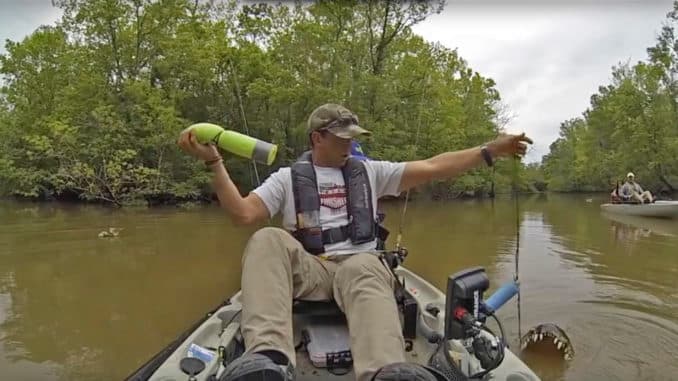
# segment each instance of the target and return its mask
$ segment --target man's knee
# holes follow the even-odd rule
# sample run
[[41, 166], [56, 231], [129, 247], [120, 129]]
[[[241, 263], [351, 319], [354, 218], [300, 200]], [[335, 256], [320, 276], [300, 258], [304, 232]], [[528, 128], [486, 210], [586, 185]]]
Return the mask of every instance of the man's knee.
[[264, 227], [256, 231], [250, 238], [250, 242], [254, 241], [265, 240], [279, 240], [289, 235], [287, 231], [277, 227], [267, 226], [269, 227]]
[[287, 241], [292, 236], [286, 231], [276, 227], [265, 227], [256, 231], [250, 238], [247, 243], [244, 251], [242, 260], [244, 265], [247, 258], [252, 257], [257, 257], [272, 258], [278, 256], [287, 255]]

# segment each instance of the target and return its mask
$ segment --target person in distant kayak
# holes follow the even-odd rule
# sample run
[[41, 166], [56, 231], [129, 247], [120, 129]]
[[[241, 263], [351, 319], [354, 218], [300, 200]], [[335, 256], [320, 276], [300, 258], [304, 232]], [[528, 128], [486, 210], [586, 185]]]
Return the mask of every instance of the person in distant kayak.
[[190, 130], [180, 134], [178, 145], [186, 152], [203, 161], [213, 173], [213, 185], [222, 206], [237, 224], [252, 224], [265, 221], [282, 211], [282, 228], [266, 227], [254, 233], [247, 243], [242, 260], [242, 310], [241, 327], [246, 353], [228, 365], [220, 381], [266, 380], [293, 380], [296, 361], [291, 317], [293, 300], [334, 300], [347, 317], [354, 370], [358, 381], [397, 379], [436, 381], [433, 372], [422, 366], [405, 362], [405, 345], [394, 292], [396, 282], [392, 273], [380, 260], [376, 251], [377, 237], [377, 198], [388, 195], [398, 195], [409, 188], [435, 180], [454, 177], [484, 163], [491, 165], [497, 157], [522, 156], [531, 140], [524, 135], [503, 135], [484, 145], [453, 152], [443, 153], [428, 159], [406, 162], [360, 160], [351, 156], [352, 139], [371, 133], [360, 125], [356, 115], [339, 104], [325, 104], [315, 109], [306, 121], [310, 148], [296, 162], [273, 173], [262, 185], [243, 198], [231, 180], [215, 145], [200, 145]]
[[620, 190], [618, 195], [622, 200], [626, 201], [630, 201], [634, 200], [643, 203], [646, 201], [650, 203], [654, 201], [652, 194], [648, 191], [644, 191], [640, 185], [635, 181], [635, 175], [630, 171], [627, 175], [626, 182], [622, 186]]

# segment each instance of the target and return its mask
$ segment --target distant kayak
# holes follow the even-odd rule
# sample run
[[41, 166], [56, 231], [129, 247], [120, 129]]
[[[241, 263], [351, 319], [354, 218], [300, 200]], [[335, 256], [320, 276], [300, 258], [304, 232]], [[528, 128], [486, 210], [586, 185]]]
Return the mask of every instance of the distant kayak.
[[611, 203], [601, 204], [601, 210], [608, 212], [629, 215], [649, 217], [670, 218], [678, 217], [678, 201], [655, 201], [654, 203], [648, 204], [627, 204], [617, 203], [613, 204]]

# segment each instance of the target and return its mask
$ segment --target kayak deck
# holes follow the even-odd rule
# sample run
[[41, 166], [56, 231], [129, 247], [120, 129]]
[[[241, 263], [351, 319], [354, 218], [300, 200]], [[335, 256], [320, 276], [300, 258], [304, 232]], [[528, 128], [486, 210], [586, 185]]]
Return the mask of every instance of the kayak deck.
[[[217, 353], [221, 353], [228, 363], [242, 354], [243, 344], [240, 329], [241, 293], [237, 292], [227, 303], [212, 314], [173, 348], [170, 355], [155, 369], [147, 369], [143, 366], [126, 380], [130, 381], [153, 380], [159, 381], [186, 380], [188, 376], [180, 370], [180, 361], [186, 357], [197, 357], [191, 347], [196, 345], [213, 355], [202, 359], [206, 364], [205, 369], [194, 377], [196, 381], [214, 381], [213, 375], [219, 374], [223, 368], [222, 361]], [[427, 282], [403, 267], [399, 267], [394, 271], [406, 281], [406, 292], [416, 300], [418, 306], [417, 331], [415, 340], [407, 341], [406, 361], [422, 364], [427, 364], [439, 345], [428, 342], [424, 331], [443, 333], [444, 327], [445, 295]], [[294, 342], [296, 350], [296, 379], [300, 381], [331, 380], [337, 381], [356, 380], [352, 367], [348, 369], [337, 368], [332, 371], [314, 366], [305, 345], [303, 330], [316, 323], [318, 317], [343, 319], [343, 315], [333, 303], [320, 303], [311, 310], [295, 305], [293, 309]], [[515, 355], [506, 347], [503, 361], [497, 368], [491, 371], [491, 379], [496, 380], [527, 381], [539, 381], [539, 378]], [[465, 365], [470, 369], [479, 364], [473, 355], [467, 355], [464, 360]], [[461, 380], [463, 378], [452, 377], [451, 381]]]

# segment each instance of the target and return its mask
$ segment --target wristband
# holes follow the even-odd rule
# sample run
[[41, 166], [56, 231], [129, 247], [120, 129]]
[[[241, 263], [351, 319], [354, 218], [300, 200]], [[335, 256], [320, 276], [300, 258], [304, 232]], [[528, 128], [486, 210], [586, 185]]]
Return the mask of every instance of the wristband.
[[211, 167], [213, 165], [217, 163], [219, 163], [223, 162], [223, 161], [222, 157], [218, 157], [216, 158], [211, 160], [207, 160], [204, 162], [207, 167]]
[[486, 146], [482, 145], [484, 146], [481, 146], [481, 153], [483, 158], [488, 166], [492, 167], [493, 165], [493, 160], [491, 155]]

